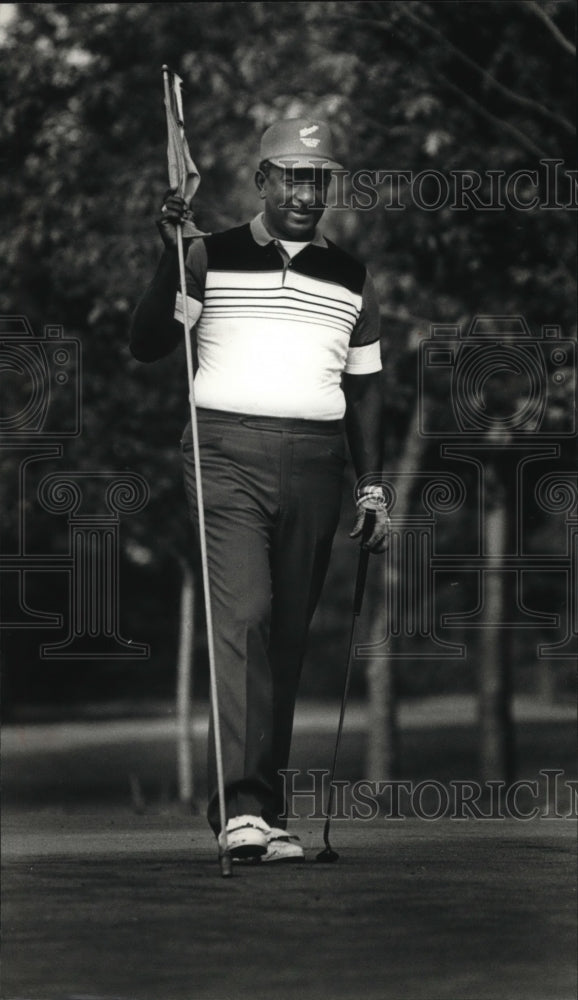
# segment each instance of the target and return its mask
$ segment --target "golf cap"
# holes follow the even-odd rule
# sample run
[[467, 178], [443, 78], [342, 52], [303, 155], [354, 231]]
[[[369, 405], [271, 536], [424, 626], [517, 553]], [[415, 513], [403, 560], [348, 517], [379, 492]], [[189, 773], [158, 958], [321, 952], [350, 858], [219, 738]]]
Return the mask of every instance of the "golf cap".
[[334, 159], [330, 129], [325, 122], [304, 118], [294, 118], [279, 121], [270, 126], [263, 135], [260, 147], [260, 161], [268, 160], [279, 167], [321, 169], [341, 169], [341, 164]]

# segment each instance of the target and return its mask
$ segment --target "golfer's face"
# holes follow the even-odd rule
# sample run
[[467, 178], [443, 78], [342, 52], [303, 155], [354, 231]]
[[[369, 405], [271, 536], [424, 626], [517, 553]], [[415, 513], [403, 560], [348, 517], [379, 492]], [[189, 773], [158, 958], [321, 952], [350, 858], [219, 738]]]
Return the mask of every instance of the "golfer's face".
[[327, 196], [331, 175], [328, 171], [308, 169], [284, 169], [272, 165], [263, 185], [262, 189], [265, 199], [265, 222], [272, 235], [282, 239], [298, 241], [306, 241], [313, 238], [316, 227], [322, 216], [327, 202]]

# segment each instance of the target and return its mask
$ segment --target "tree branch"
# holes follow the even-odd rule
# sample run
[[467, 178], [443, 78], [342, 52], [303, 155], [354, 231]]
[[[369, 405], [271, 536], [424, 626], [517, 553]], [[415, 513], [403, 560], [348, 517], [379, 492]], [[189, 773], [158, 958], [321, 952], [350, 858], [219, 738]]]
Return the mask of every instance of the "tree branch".
[[493, 124], [508, 132], [516, 139], [519, 144], [529, 152], [541, 158], [548, 158], [550, 154], [537, 145], [523, 132], [508, 122], [494, 115], [490, 112], [478, 101], [449, 79], [445, 74], [438, 70], [438, 74], [449, 88], [460, 96], [463, 100], [477, 111], [480, 115]]
[[576, 56], [576, 47], [565, 37], [557, 26], [535, 0], [522, 0], [522, 5], [541, 20], [545, 25], [552, 35], [562, 47], [566, 51], [571, 55]]
[[[516, 142], [533, 155], [542, 158], [548, 158], [550, 154], [536, 145], [527, 135], [510, 123], [492, 114], [478, 101], [453, 82], [437, 68], [436, 73], [452, 91], [456, 93], [468, 104], [472, 107], [483, 117], [497, 127], [508, 132], [515, 138]], [[354, 22], [361, 26], [374, 27], [383, 31], [390, 30], [400, 38], [401, 42], [409, 47], [421, 57], [423, 57], [423, 51], [404, 34], [397, 26], [390, 22], [386, 24], [378, 19], [372, 18], [360, 18], [354, 15], [332, 13], [331, 17], [337, 20], [345, 20]]]
[[491, 86], [508, 99], [519, 106], [534, 110], [548, 121], [555, 121], [569, 134], [573, 136], [576, 130], [567, 119], [546, 107], [539, 102], [513, 91], [501, 83], [490, 73], [473, 60], [454, 44], [440, 31], [418, 16], [410, 9], [410, 5], [405, 4], [400, 8], [406, 16], [430, 35], [440, 40], [442, 44], [479, 75]]

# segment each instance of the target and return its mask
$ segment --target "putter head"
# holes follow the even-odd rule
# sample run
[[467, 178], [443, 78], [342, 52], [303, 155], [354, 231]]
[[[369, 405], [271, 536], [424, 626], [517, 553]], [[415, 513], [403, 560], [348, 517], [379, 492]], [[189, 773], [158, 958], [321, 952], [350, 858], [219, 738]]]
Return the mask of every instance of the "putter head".
[[316, 857], [316, 861], [320, 862], [331, 863], [336, 862], [339, 858], [339, 854], [335, 851], [329, 846], [326, 846], [323, 851], [319, 852]]

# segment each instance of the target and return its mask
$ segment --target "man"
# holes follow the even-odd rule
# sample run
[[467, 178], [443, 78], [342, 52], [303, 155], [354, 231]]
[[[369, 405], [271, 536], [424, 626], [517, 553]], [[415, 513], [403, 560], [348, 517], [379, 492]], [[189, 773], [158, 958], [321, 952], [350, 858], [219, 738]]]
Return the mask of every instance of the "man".
[[[215, 235], [201, 235], [189, 243], [186, 261], [188, 313], [195, 334], [198, 363], [194, 386], [198, 427], [222, 735], [228, 847], [233, 857], [280, 861], [304, 858], [298, 838], [287, 833], [281, 772], [288, 767], [294, 708], [309, 625], [319, 597], [339, 519], [345, 457], [344, 425], [358, 477], [379, 473], [382, 461], [379, 310], [371, 279], [364, 266], [316, 231], [325, 208], [332, 169], [340, 167], [332, 153], [330, 131], [324, 122], [290, 118], [272, 125], [263, 136], [255, 182], [264, 211], [248, 224]], [[172, 351], [183, 335], [182, 299], [179, 291], [175, 226], [191, 215], [182, 199], [169, 192], [157, 223], [165, 246], [155, 277], [133, 315], [130, 350], [137, 359], [149, 363]], [[194, 522], [197, 518], [193, 449], [190, 424], [181, 439], [186, 488]], [[208, 820], [217, 837], [220, 831], [213, 742], [210, 738]], [[383, 552], [388, 525], [387, 512], [378, 509], [368, 549]], [[361, 536], [367, 498], [380, 492], [379, 486], [361, 489], [352, 537]]]

